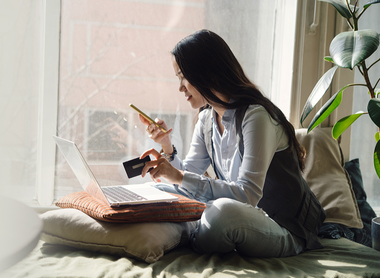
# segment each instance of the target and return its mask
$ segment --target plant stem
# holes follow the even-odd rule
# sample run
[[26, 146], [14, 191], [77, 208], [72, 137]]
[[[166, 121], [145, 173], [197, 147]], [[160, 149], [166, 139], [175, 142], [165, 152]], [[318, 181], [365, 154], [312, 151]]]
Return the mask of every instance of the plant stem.
[[348, 85], [349, 87], [356, 86], [360, 86], [367, 87], [367, 85], [365, 84], [355, 83], [350, 84]]
[[358, 65], [357, 67], [361, 74], [364, 76], [364, 74], [360, 66]]
[[347, 22], [351, 29], [354, 30], [354, 26], [352, 24], [349, 19], [346, 19]]
[[366, 10], [368, 7], [364, 8], [363, 9], [358, 16], [357, 19], [359, 19]]
[[375, 88], [376, 88], [380, 80], [380, 78], [379, 78], [376, 83], [374, 87]]
[[348, 0], [346, 0], [346, 4], [348, 9], [352, 16], [352, 12], [350, 8], [350, 4]]
[[370, 70], [370, 68], [376, 64], [376, 63], [380, 61], [380, 58], [374, 62], [371, 66], [369, 66], [368, 70]]
[[365, 80], [371, 96], [371, 98], [375, 98], [374, 90], [370, 82], [368, 74], [368, 70], [366, 66], [365, 62], [364, 60], [361, 64], [363, 69], [363, 76]]
[[356, 15], [353, 14], [353, 31], [357, 31], [358, 29], [358, 18], [357, 20]]
[[356, 14], [356, 10], [358, 2], [358, 0], [356, 0], [355, 3], [353, 11], [353, 14]]
[[[346, 0], [346, 4], [349, 11], [352, 17], [354, 16], [352, 11], [351, 10], [350, 5], [348, 1], [349, 0]], [[354, 29], [354, 27], [350, 21], [349, 17], [348, 19], [347, 17], [346, 20], [351, 29], [355, 30]]]
[[353, 31], [357, 31], [358, 29], [358, 17], [356, 17], [356, 13], [357, 1], [355, 3], [354, 8], [355, 9], [351, 10], [350, 4], [348, 0], [346, 0], [346, 4], [349, 11], [352, 17], [353, 22], [352, 25], [348, 18], [347, 21], [348, 22], [350, 26]]

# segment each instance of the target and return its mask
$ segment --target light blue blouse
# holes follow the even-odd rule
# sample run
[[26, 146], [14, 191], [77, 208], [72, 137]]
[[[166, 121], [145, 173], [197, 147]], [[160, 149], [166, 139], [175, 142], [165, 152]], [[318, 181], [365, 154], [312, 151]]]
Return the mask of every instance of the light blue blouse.
[[237, 143], [235, 120], [235, 110], [226, 110], [222, 118], [222, 123], [224, 127], [224, 131], [221, 135], [216, 124], [215, 110], [212, 111], [213, 131], [213, 140], [216, 170], [222, 178], [217, 180], [211, 179], [203, 176], [211, 162], [207, 152], [204, 139], [203, 128], [205, 121], [206, 111], [203, 111], [199, 114], [197, 123], [195, 127], [189, 152], [183, 162], [177, 157], [170, 163], [179, 170], [184, 170], [184, 175], [182, 184], [178, 186], [178, 189], [185, 193], [189, 194], [199, 201], [205, 202], [223, 197], [231, 198], [246, 203], [256, 206], [262, 196], [263, 188], [267, 171], [275, 152], [282, 151], [288, 147], [288, 138], [282, 126], [277, 124], [263, 107], [259, 105], [250, 105], [246, 112], [242, 124], [242, 129], [244, 144], [244, 151], [243, 160], [240, 159]]

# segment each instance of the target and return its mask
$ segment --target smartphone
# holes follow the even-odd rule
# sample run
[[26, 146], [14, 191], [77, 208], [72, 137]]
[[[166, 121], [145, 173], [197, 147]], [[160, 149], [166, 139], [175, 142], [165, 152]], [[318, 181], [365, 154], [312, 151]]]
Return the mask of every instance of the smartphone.
[[135, 106], [133, 104], [129, 104], [129, 106], [139, 113], [142, 116], [148, 121], [152, 124], [152, 123], [156, 125], [158, 127], [164, 132], [166, 133], [167, 132], [166, 129], [157, 123], [143, 112]]

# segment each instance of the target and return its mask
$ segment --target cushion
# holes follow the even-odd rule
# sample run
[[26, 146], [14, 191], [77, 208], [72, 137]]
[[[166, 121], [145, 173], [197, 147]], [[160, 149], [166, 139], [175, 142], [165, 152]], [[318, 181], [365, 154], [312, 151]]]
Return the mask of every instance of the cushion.
[[188, 241], [190, 234], [195, 228], [195, 222], [190, 222], [176, 223], [172, 222], [142, 223], [129, 224], [123, 223], [114, 223], [99, 221], [76, 209], [59, 209], [57, 210], [49, 211], [41, 215], [44, 224], [41, 239], [47, 243], [65, 245], [94, 252], [99, 252], [118, 256], [133, 257], [144, 261], [148, 263], [152, 263], [158, 260], [167, 252], [175, 247], [183, 245]]
[[366, 193], [364, 189], [362, 175], [361, 173], [359, 159], [357, 158], [352, 160], [345, 163], [344, 167], [347, 171], [350, 177], [354, 193], [356, 198], [360, 213], [361, 218], [363, 222], [372, 225], [372, 220], [376, 215], [376, 214], [371, 206], [367, 201], [367, 197]]
[[125, 206], [117, 207], [111, 207], [102, 203], [85, 191], [79, 191], [67, 195], [55, 202], [55, 205], [62, 208], [75, 208], [83, 212], [96, 219], [104, 221], [115, 222], [135, 223], [142, 222], [178, 222], [199, 220], [206, 206], [205, 204], [178, 194], [172, 194], [179, 198], [178, 201]]
[[372, 247], [371, 226], [371, 222], [372, 218], [376, 217], [376, 214], [366, 199], [367, 199], [365, 191], [363, 185], [361, 172], [360, 168], [359, 159], [354, 159], [345, 163], [344, 167], [347, 171], [350, 177], [353, 189], [357, 202], [364, 227], [362, 229], [354, 228], [349, 228], [343, 225], [335, 223], [324, 223], [320, 229], [318, 235], [319, 237], [328, 238], [333, 238], [337, 239], [343, 237], [369, 247]]
[[305, 164], [305, 169], [302, 175], [306, 181], [326, 212], [326, 218], [324, 222], [339, 223], [351, 228], [363, 228], [359, 210], [349, 175], [344, 167], [344, 158], [338, 142], [331, 136], [331, 128], [316, 128], [307, 135], [307, 129], [300, 129], [296, 130], [296, 135], [298, 140], [306, 149], [307, 154]]

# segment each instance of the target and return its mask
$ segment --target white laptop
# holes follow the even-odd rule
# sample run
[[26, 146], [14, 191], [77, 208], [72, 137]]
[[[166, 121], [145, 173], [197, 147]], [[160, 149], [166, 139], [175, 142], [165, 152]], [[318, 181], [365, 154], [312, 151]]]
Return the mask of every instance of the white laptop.
[[53, 137], [60, 150], [76, 176], [84, 190], [103, 203], [113, 207], [124, 205], [131, 205], [148, 203], [167, 202], [176, 201], [178, 198], [166, 192], [160, 190], [148, 184], [121, 185], [101, 187], [98, 182], [83, 156], [74, 142], [55, 136]]

